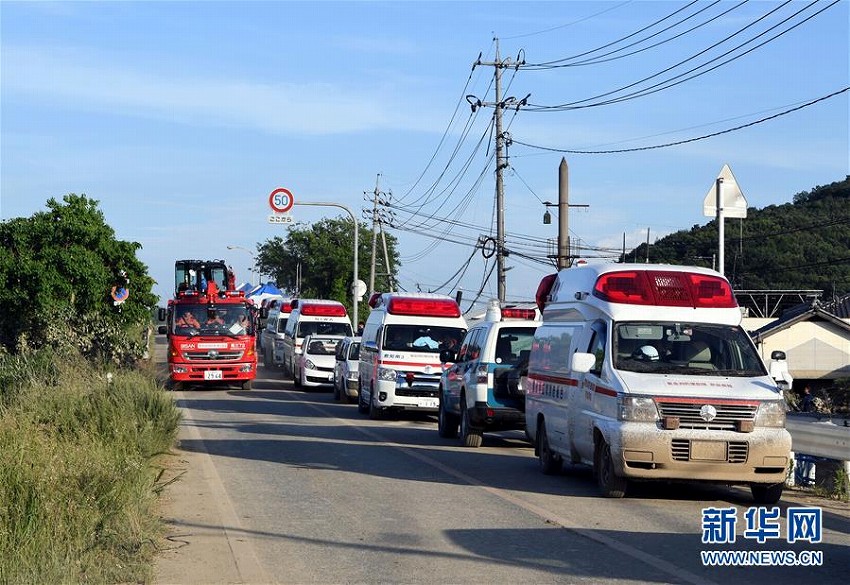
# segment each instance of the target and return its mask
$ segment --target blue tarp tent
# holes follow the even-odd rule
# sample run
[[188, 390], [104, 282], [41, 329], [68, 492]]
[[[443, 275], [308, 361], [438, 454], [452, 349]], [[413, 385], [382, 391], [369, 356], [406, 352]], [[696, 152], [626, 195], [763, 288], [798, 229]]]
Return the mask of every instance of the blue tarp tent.
[[258, 286], [246, 293], [246, 297], [253, 299], [256, 305], [258, 305], [265, 299], [274, 297], [282, 299], [284, 298], [283, 292], [270, 282]]

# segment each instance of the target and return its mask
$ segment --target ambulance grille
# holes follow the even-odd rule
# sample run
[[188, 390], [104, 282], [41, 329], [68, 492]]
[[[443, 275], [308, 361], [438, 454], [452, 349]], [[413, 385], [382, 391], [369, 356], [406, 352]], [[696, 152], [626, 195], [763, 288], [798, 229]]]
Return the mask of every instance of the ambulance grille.
[[[746, 463], [748, 456], [748, 443], [744, 441], [734, 441], [732, 442], [727, 442], [726, 451], [726, 462], [731, 463]], [[677, 461], [691, 461], [691, 441], [687, 439], [673, 439], [671, 446], [671, 450], [672, 458]]]
[[[658, 400], [657, 404], [661, 417], [675, 417], [679, 419], [679, 428], [688, 429], [711, 430], [724, 430], [735, 431], [737, 421], [754, 421], [757, 405], [739, 404], [713, 404], [709, 401], [696, 403], [687, 403]], [[701, 408], [705, 405], [712, 405], [716, 411], [716, 416], [710, 421], [703, 420], [700, 415]]]

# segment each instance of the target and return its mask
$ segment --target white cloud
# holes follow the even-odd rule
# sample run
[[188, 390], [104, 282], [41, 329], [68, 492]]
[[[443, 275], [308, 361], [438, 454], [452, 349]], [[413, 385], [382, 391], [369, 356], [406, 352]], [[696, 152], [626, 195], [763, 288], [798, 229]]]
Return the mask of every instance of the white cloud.
[[272, 83], [247, 79], [205, 78], [198, 75], [179, 76], [132, 68], [118, 64], [103, 64], [84, 53], [66, 49], [51, 51], [19, 46], [4, 48], [3, 90], [6, 95], [21, 94], [27, 99], [61, 102], [62, 106], [100, 112], [109, 111], [120, 114], [178, 121], [185, 124], [215, 124], [225, 127], [242, 127], [275, 134], [325, 135], [369, 131], [397, 130], [431, 132], [443, 122], [444, 114], [435, 111], [433, 121], [427, 112], [411, 109], [399, 101], [387, 100], [381, 97], [392, 91], [387, 88], [343, 86], [330, 82], [293, 83]]

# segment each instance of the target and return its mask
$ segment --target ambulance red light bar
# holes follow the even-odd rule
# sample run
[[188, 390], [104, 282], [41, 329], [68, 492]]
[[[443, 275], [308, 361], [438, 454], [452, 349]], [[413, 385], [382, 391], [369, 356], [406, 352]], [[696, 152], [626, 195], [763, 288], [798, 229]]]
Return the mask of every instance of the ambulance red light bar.
[[517, 319], [534, 320], [536, 317], [536, 313], [534, 309], [509, 308], [505, 308], [501, 310], [503, 319]]
[[597, 280], [593, 291], [593, 295], [609, 302], [642, 305], [692, 307], [697, 308], [733, 308], [738, 306], [729, 284], [725, 279], [716, 276], [685, 272], [646, 270], [648, 271], [619, 271], [602, 274]]
[[308, 316], [346, 317], [347, 313], [345, 308], [342, 304], [319, 303], [301, 303], [301, 315]]
[[399, 315], [424, 316], [447, 317], [460, 317], [461, 313], [457, 302], [452, 299], [427, 299], [408, 297], [394, 297], [389, 300], [387, 311], [392, 314]]

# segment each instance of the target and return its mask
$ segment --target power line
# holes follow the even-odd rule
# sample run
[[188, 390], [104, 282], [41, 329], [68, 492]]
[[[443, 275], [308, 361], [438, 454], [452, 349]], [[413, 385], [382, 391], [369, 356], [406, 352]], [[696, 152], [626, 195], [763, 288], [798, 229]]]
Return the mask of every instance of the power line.
[[703, 140], [757, 125], [802, 109], [844, 93], [850, 90], [849, 86], [822, 97], [812, 100], [801, 105], [755, 121], [705, 135], [688, 139], [656, 145], [626, 149], [606, 150], [582, 150], [564, 149], [540, 146], [514, 139], [513, 142], [527, 147], [553, 152], [576, 154], [611, 154], [635, 152], [671, 147]]

